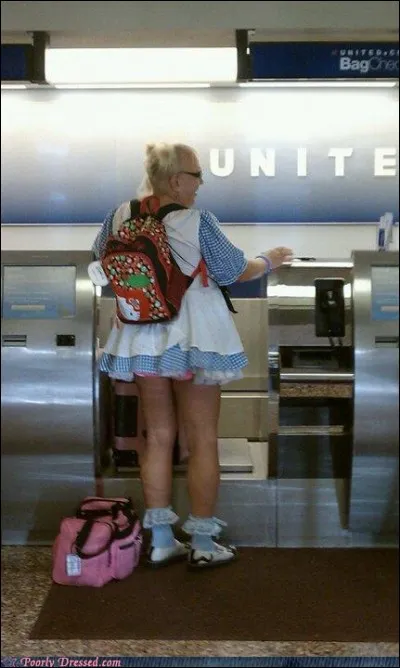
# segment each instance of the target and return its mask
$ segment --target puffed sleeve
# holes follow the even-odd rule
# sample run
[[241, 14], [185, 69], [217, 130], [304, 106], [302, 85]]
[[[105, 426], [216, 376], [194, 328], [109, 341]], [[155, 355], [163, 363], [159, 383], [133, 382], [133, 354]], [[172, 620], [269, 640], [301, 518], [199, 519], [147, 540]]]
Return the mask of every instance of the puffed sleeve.
[[92, 247], [92, 251], [95, 255], [97, 259], [101, 259], [101, 258], [104, 253], [108, 237], [112, 235], [113, 225], [113, 219], [116, 209], [110, 211], [106, 217], [99, 232], [98, 233]]
[[247, 261], [242, 250], [233, 245], [222, 231], [217, 218], [211, 212], [203, 210], [200, 215], [199, 237], [201, 254], [207, 266], [208, 271], [218, 284], [222, 286], [235, 283], [245, 270], [247, 265]]

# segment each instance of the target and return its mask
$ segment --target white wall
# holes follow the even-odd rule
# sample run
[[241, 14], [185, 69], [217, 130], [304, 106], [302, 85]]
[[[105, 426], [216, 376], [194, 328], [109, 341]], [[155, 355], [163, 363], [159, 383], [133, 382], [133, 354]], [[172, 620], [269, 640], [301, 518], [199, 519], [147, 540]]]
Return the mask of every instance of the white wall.
[[[159, 44], [182, 43], [184, 33], [190, 41], [231, 43], [234, 37], [234, 29], [255, 27], [265, 38], [282, 39], [315, 39], [335, 37], [339, 34], [369, 39], [396, 38], [399, 20], [399, 5], [397, 1], [353, 2], [286, 1], [276, 2], [171, 2], [133, 1], [123, 2], [52, 2], [47, 0], [26, 2], [1, 1], [2, 41], [5, 33], [43, 30], [51, 33], [52, 41], [67, 42], [71, 35], [80, 36], [84, 44], [96, 39], [106, 44], [107, 40], [126, 42], [132, 39], [136, 44], [139, 34], [140, 44], [147, 41]], [[275, 245], [283, 243], [294, 248], [296, 254], [323, 257], [348, 257], [353, 249], [374, 249], [376, 245], [376, 230], [374, 226], [363, 225], [291, 226], [235, 226], [225, 225], [224, 230], [233, 241], [251, 255]], [[98, 229], [94, 226], [68, 227], [23, 227], [5, 226], [0, 230], [3, 250], [20, 249], [84, 249], [89, 248]], [[398, 227], [394, 232], [394, 247], [398, 249]]]
[[[297, 256], [310, 256], [320, 258], [349, 258], [353, 250], [376, 250], [377, 231], [374, 225], [328, 225], [324, 226], [264, 225], [245, 226], [241, 225], [224, 225], [223, 229], [227, 236], [250, 257], [277, 245], [286, 245], [292, 248]], [[3, 250], [89, 250], [99, 228], [95, 226], [78, 226], [74, 227], [60, 226], [43, 226], [33, 227], [1, 226], [1, 244]], [[393, 235], [393, 243], [390, 248], [399, 250], [399, 228], [395, 227]]]
[[17, 2], [1, 1], [2, 31], [25, 31], [29, 30], [91, 32], [102, 32], [111, 33], [118, 30], [134, 32], [140, 30], [176, 30], [184, 29], [233, 30], [241, 28], [253, 28], [266, 29], [270, 32], [286, 30], [300, 32], [304, 30], [349, 31], [387, 30], [398, 31], [398, 1], [366, 1], [362, 3], [349, 1], [335, 2], [303, 1], [247, 2], [218, 1], [204, 2], [161, 2], [145, 1], [112, 2], [108, 1], [66, 2], [59, 0], [58, 2], [44, 1]]

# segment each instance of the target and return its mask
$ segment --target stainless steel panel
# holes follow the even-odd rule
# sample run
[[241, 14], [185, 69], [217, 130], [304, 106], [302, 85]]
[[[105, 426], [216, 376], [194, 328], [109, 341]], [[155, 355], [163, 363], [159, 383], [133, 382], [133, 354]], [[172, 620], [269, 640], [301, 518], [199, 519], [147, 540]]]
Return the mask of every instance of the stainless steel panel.
[[232, 314], [246, 354], [248, 358], [248, 366], [243, 370], [244, 378], [238, 381], [231, 383], [227, 387], [229, 391], [239, 391], [268, 392], [267, 383], [268, 367], [267, 363], [268, 345], [268, 315], [267, 300], [263, 298], [257, 299], [233, 299], [232, 302], [238, 313]]
[[[364, 531], [374, 534], [398, 533], [398, 503], [399, 403], [399, 352], [398, 348], [399, 320], [373, 320], [372, 315], [372, 302], [371, 267], [399, 267], [399, 252], [358, 252], [353, 253], [354, 265], [354, 285], [353, 289], [355, 368], [354, 409], [354, 436], [352, 478], [349, 528], [357, 532]], [[382, 340], [395, 342], [397, 336], [397, 346], [381, 346]]]
[[251, 459], [250, 451], [247, 439], [233, 438], [218, 439], [219, 460], [221, 473], [225, 471], [235, 473], [253, 473], [253, 463]]
[[[87, 267], [92, 255], [86, 252], [2, 252], [2, 267], [9, 266], [76, 266], [76, 313], [74, 317], [54, 319], [2, 319], [2, 332], [4, 344], [2, 348], [2, 457], [6, 465], [2, 485], [2, 519], [3, 542], [44, 542], [53, 540], [56, 528], [67, 506], [72, 512], [82, 493], [94, 493], [94, 445], [95, 441], [93, 373], [94, 365], [94, 312], [95, 298], [93, 286], [87, 275]], [[74, 335], [75, 346], [56, 346], [56, 335]], [[26, 346], [9, 346], [10, 337], [26, 338]]]
[[249, 392], [247, 393], [227, 392], [222, 394], [220, 419], [218, 429], [218, 434], [219, 438], [237, 438], [262, 439], [261, 420], [261, 415], [267, 412], [268, 399], [266, 394]]
[[[254, 466], [251, 455], [249, 444], [246, 439], [234, 438], [218, 439], [218, 450], [220, 469], [220, 474], [246, 474], [253, 473]], [[174, 465], [174, 474], [178, 473], [185, 474], [187, 470], [187, 463]], [[123, 467], [119, 470], [123, 473]]]
[[341, 511], [346, 494], [346, 481], [341, 480], [317, 479], [288, 479], [277, 482], [277, 547], [315, 547], [319, 546], [330, 547], [339, 546], [345, 533]]
[[49, 452], [43, 454], [34, 450], [31, 455], [24, 454], [6, 455], [2, 454], [2, 470], [1, 474], [2, 496], [2, 544], [21, 545], [51, 544], [58, 532], [61, 519], [74, 513], [80, 499], [95, 492], [93, 476], [93, 452], [69, 454], [57, 452], [55, 446], [53, 454]]
[[97, 309], [98, 307], [98, 331], [99, 347], [103, 349], [105, 345], [110, 332], [112, 328], [116, 310], [115, 303], [115, 299], [110, 297], [101, 296], [98, 302]]
[[254, 439], [266, 439], [267, 431], [266, 421], [268, 394], [268, 366], [267, 362], [268, 344], [268, 316], [267, 299], [232, 299], [234, 306], [238, 313], [233, 315], [248, 361], [248, 365], [244, 370], [244, 377], [240, 380], [225, 386], [222, 394], [221, 411], [218, 434], [220, 438], [231, 437]]

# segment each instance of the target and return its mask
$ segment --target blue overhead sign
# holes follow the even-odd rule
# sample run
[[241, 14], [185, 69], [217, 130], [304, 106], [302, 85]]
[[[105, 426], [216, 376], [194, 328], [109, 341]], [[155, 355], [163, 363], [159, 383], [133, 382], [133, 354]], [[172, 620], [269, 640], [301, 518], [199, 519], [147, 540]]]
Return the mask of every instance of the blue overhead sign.
[[33, 74], [33, 46], [29, 44], [1, 44], [1, 81], [8, 82], [20, 82], [31, 81]]
[[399, 77], [399, 42], [335, 42], [287, 42], [279, 43], [269, 42], [250, 43], [251, 69], [250, 79], [254, 80], [267, 79], [386, 79]]

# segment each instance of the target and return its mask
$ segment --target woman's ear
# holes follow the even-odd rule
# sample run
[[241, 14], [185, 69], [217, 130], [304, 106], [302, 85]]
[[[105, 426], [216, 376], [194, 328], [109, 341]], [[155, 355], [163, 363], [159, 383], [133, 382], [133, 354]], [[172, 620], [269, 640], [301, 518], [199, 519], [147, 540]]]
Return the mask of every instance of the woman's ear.
[[175, 193], [179, 193], [180, 188], [179, 179], [179, 175], [175, 174], [169, 178], [169, 186], [172, 192]]

